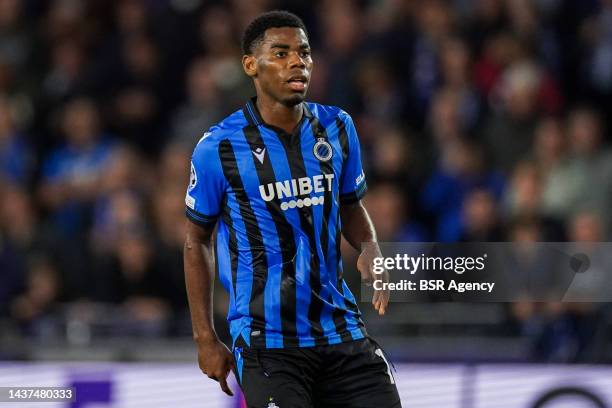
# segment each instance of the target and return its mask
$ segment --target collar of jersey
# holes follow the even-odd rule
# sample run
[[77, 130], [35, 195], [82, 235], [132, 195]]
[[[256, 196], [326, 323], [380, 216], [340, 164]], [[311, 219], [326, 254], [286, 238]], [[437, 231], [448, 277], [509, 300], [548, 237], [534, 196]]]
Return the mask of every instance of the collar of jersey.
[[[256, 127], [261, 126], [265, 126], [274, 130], [285, 134], [287, 133], [285, 130], [269, 124], [264, 121], [256, 105], [256, 97], [253, 97], [246, 103], [244, 109], [243, 107], [244, 114], [249, 124]], [[303, 115], [300, 121], [296, 127], [294, 133], [297, 131], [299, 133], [303, 123], [305, 119], [311, 119], [313, 115], [307, 103], [302, 101], [303, 111]]]

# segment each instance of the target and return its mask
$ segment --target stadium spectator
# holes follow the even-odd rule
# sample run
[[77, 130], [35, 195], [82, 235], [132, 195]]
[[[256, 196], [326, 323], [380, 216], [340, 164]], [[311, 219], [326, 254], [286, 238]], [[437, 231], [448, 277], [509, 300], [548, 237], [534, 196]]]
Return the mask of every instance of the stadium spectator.
[[111, 150], [111, 144], [100, 131], [100, 118], [95, 104], [90, 99], [74, 99], [65, 106], [62, 119], [62, 129], [65, 136], [65, 144], [52, 152], [44, 162], [42, 173], [43, 178], [40, 188], [40, 196], [42, 203], [51, 213], [56, 229], [68, 238], [75, 238], [84, 233], [89, 221], [88, 217], [91, 206], [98, 193], [98, 188], [101, 177], [108, 166]]
[[6, 182], [22, 185], [25, 187], [29, 182], [32, 174], [34, 162], [31, 150], [22, 134], [18, 131], [14, 111], [8, 100], [4, 98], [0, 98], [0, 179]]

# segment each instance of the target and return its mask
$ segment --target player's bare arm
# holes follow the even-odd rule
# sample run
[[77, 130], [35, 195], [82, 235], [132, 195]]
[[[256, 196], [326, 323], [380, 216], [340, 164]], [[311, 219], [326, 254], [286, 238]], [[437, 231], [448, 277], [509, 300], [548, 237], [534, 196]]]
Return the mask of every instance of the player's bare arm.
[[[357, 263], [357, 267], [361, 275], [362, 280], [370, 284], [375, 278], [373, 270], [373, 258], [381, 256], [374, 226], [366, 209], [360, 199], [359, 201], [341, 206], [342, 231], [345, 238], [360, 254]], [[389, 290], [375, 290], [372, 301], [374, 307], [380, 315], [384, 315], [389, 301]], [[381, 279], [388, 280], [386, 271]]]
[[219, 382], [222, 389], [227, 395], [234, 395], [227, 384], [227, 377], [233, 366], [233, 356], [226, 346], [219, 340], [214, 328], [213, 319], [213, 291], [214, 273], [212, 251], [212, 237], [213, 227], [202, 227], [187, 221], [187, 232], [184, 247], [184, 265], [186, 285], [193, 329], [193, 334], [198, 350], [198, 360], [200, 369], [209, 377]]

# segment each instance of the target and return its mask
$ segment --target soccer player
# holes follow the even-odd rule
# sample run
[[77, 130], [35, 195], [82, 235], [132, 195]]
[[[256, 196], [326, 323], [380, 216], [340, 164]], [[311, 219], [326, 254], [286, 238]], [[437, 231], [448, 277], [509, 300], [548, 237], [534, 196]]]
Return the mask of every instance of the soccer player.
[[[184, 251], [185, 273], [194, 334], [202, 371], [218, 382], [225, 393], [232, 395], [226, 380], [230, 369], [234, 370], [249, 407], [265, 408], [338, 407], [401, 407], [393, 375], [383, 352], [367, 334], [354, 297], [343, 279], [340, 245], [342, 235], [359, 251], [358, 268], [364, 280], [372, 281], [372, 259], [380, 254], [373, 225], [360, 200], [366, 192], [366, 183], [361, 164], [359, 140], [351, 117], [339, 108], [304, 102], [313, 67], [307, 30], [300, 18], [288, 12], [274, 11], [259, 16], [246, 28], [243, 39], [243, 69], [254, 81], [257, 96], [203, 135], [192, 155], [191, 177], [186, 198], [188, 227]], [[212, 282], [216, 271], [230, 296], [228, 317], [233, 353], [218, 339], [212, 323]], [[375, 291], [372, 303], [380, 315], [386, 312], [389, 292]], [[216, 239], [211, 240], [216, 225]]]

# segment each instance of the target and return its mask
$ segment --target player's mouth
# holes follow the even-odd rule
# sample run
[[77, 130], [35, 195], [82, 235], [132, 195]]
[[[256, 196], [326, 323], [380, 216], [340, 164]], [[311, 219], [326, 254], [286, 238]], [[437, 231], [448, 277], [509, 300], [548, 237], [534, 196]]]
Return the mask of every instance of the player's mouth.
[[305, 91], [308, 81], [307, 77], [302, 75], [295, 75], [297, 76], [293, 76], [286, 82], [288, 83], [291, 90], [301, 92]]

